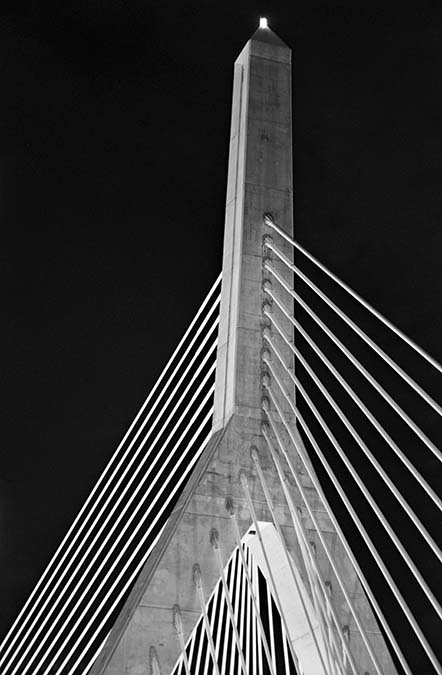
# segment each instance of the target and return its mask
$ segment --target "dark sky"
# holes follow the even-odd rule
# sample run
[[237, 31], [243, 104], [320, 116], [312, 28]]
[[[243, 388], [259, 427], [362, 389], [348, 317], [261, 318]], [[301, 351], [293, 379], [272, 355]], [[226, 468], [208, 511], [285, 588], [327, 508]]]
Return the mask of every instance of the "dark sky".
[[385, 7], [371, 3], [302, 1], [279, 3], [158, 2], [132, 2], [32, 3], [2, 11], [0, 22], [1, 283], [3, 308], [1, 401], [3, 438], [1, 451], [0, 634], [4, 634], [32, 589], [220, 269], [233, 62], [262, 16], [294, 50], [294, 116], [295, 226], [298, 239], [437, 358], [442, 361], [441, 276], [442, 228], [442, 4], [418, 2]]

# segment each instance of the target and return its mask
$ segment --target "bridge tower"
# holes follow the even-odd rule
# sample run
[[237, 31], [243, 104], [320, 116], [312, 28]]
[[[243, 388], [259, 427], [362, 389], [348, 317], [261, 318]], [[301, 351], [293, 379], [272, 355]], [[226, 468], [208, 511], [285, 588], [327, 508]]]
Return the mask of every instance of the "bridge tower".
[[[293, 249], [266, 224], [273, 218], [289, 237], [293, 233], [291, 49], [263, 23], [242, 50], [235, 63], [225, 221], [222, 288], [212, 436], [190, 478], [154, 550], [150, 556], [91, 671], [91, 675], [140, 675], [147, 672], [150, 658], [153, 672], [171, 673], [181, 655], [171, 608], [178, 606], [184, 641], [192, 634], [202, 614], [198, 591], [200, 580], [207, 600], [221, 575], [214, 546], [220, 552], [224, 566], [238, 545], [230, 523], [234, 512], [241, 537], [247, 535], [251, 551], [258, 534], [249, 510], [251, 502], [264, 533], [273, 519], [258, 471], [262, 473], [282, 530], [285, 546], [295, 565], [299, 587], [285, 586], [289, 573], [282, 549], [269, 545], [268, 551], [273, 560], [273, 583], [263, 562], [262, 567], [265, 581], [280, 591], [281, 603], [288, 602], [285, 629], [300, 672], [310, 675], [340, 672], [328, 659], [309, 581], [311, 574], [293, 516], [298, 515], [309, 545], [317, 551], [316, 562], [330, 595], [359, 674], [377, 672], [334, 574], [336, 570], [345, 579], [349, 595], [366, 630], [383, 674], [390, 675], [396, 672], [378, 626], [356, 574], [338, 538], [310, 476], [297, 451], [304, 451], [304, 461], [309, 461], [296, 426], [296, 415], [285, 399], [280, 409], [292, 425], [296, 446], [279, 420], [272, 429], [265, 411], [275, 409], [266, 385], [276, 374], [290, 393], [295, 392], [287, 371], [267, 350], [265, 335], [271, 335], [288, 368], [294, 371], [293, 354], [279, 335], [274, 334], [267, 313], [280, 311], [268, 300], [272, 282], [264, 263], [273, 254], [266, 244], [277, 238], [279, 250], [290, 260]], [[294, 500], [295, 515], [285, 500], [281, 481], [269, 455], [265, 434], [279, 434], [290, 450], [291, 461], [300, 479], [300, 487], [283, 468], [283, 479]], [[308, 495], [312, 512], [333, 555], [335, 570], [321, 550], [317, 533], [302, 501], [300, 489]], [[272, 264], [289, 287], [293, 286], [292, 272], [273, 255]], [[282, 313], [278, 320], [287, 335], [293, 334], [293, 327]], [[347, 673], [353, 672], [349, 658], [344, 649], [341, 660]], [[282, 290], [287, 306], [294, 300]]]

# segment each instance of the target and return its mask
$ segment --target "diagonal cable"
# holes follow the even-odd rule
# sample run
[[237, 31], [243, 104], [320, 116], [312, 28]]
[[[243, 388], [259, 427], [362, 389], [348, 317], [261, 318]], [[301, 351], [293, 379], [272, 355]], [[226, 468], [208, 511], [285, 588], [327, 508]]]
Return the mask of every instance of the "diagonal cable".
[[348, 293], [373, 315], [437, 370], [442, 374], [442, 365], [380, 312], [376, 309], [334, 273], [328, 267], [322, 263], [304, 247], [286, 233], [274, 222], [273, 218], [267, 214], [263, 217], [266, 225], [274, 229], [277, 233], [298, 250], [319, 268], [324, 273]]

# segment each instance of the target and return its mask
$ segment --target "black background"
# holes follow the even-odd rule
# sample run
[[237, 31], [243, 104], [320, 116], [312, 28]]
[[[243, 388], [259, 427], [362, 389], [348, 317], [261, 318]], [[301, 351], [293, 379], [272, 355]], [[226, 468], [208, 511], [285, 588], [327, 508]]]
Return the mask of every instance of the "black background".
[[37, 3], [3, 9], [0, 24], [0, 184], [3, 321], [2, 432], [1, 454], [0, 634], [4, 634], [34, 586], [221, 267], [221, 260], [233, 62], [263, 15], [294, 51], [294, 129], [295, 223], [297, 239], [430, 352], [442, 361], [441, 279], [442, 89], [442, 7], [441, 3], [359, 4], [353, 2], [231, 3], [159, 3], [133, 2]]

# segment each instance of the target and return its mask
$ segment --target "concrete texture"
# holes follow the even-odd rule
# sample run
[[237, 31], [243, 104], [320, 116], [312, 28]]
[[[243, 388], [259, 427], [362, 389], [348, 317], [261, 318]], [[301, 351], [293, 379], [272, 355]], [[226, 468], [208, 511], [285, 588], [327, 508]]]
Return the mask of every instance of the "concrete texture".
[[[261, 433], [262, 414], [261, 361], [264, 293], [263, 288], [263, 236], [271, 233], [263, 223], [263, 212], [269, 212], [288, 233], [293, 234], [292, 134], [291, 111], [291, 51], [271, 30], [259, 29], [245, 46], [235, 64], [226, 210], [220, 331], [217, 365], [213, 435], [173, 513], [156, 549], [143, 570], [90, 675], [144, 675], [149, 672], [148, 655], [150, 646], [155, 646], [163, 675], [170, 672], [179, 654], [179, 647], [172, 623], [172, 606], [177, 602], [181, 607], [186, 638], [201, 614], [192, 575], [192, 564], [200, 563], [206, 599], [218, 580], [215, 556], [209, 541], [211, 527], [218, 528], [221, 548], [226, 563], [235, 546], [234, 535], [225, 508], [225, 497], [233, 497], [241, 535], [249, 528], [251, 520], [238, 478], [240, 469], [247, 473], [258, 519], [265, 522], [272, 521], [249, 455], [251, 445], [257, 447], [286, 541], [302, 578], [306, 578], [289, 513]], [[314, 511], [378, 653], [385, 675], [396, 673], [362, 589], [344, 553], [322, 504], [307, 475], [302, 471], [301, 477]], [[303, 507], [302, 516], [309, 539], [316, 542], [319, 564], [325, 579], [332, 583], [334, 601], [342, 623], [350, 626], [350, 643], [362, 675], [374, 671], [335, 579]], [[276, 308], [275, 315], [289, 335], [293, 330]], [[292, 356], [277, 335], [275, 339], [289, 364]], [[291, 274], [276, 261], [272, 262], [291, 284]], [[292, 255], [289, 245], [278, 239], [278, 245], [288, 257]], [[292, 389], [286, 374], [275, 366], [288, 389]], [[292, 484], [292, 493], [297, 504], [302, 505], [300, 496]], [[278, 294], [289, 307], [291, 300], [279, 288]], [[299, 459], [294, 454], [294, 462], [299, 467]], [[284, 410], [295, 423], [285, 404]]]

